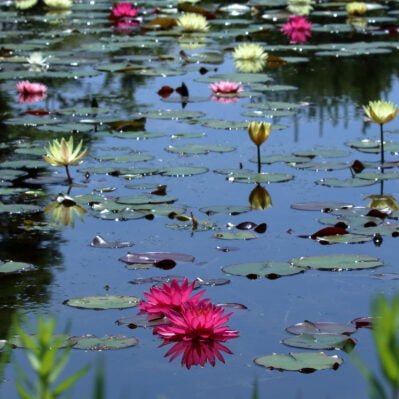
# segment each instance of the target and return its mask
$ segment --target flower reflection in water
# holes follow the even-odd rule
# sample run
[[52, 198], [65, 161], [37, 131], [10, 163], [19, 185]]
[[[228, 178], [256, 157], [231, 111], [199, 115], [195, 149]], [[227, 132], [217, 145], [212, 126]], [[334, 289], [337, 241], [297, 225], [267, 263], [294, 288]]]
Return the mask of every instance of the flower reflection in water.
[[255, 210], [263, 210], [268, 208], [272, 206], [272, 200], [270, 195], [268, 191], [263, 187], [259, 184], [256, 185], [256, 186], [251, 192], [248, 200], [251, 208]]
[[235, 60], [234, 65], [237, 71], [245, 73], [256, 73], [262, 71], [263, 69], [266, 65], [266, 60], [264, 59], [252, 59], [250, 60], [239, 59]]
[[[182, 355], [181, 363], [182, 367], [189, 369], [193, 366], [199, 365], [203, 367], [208, 363], [214, 367], [217, 361], [225, 362], [222, 352], [229, 354], [233, 353], [226, 346], [215, 340], [201, 340], [187, 341], [181, 340], [173, 345], [163, 357], [170, 357], [169, 361], [171, 361]], [[160, 346], [161, 347], [172, 343], [176, 341], [165, 340]]]
[[240, 99], [240, 98], [236, 96], [224, 95], [212, 95], [210, 98], [215, 101], [219, 103], [224, 104], [237, 103]]
[[65, 194], [59, 194], [56, 200], [44, 209], [44, 213], [51, 213], [50, 219], [58, 225], [61, 224], [65, 227], [69, 225], [74, 229], [75, 223], [75, 214], [83, 223], [83, 214], [88, 212], [81, 206], [76, 203], [73, 198]]

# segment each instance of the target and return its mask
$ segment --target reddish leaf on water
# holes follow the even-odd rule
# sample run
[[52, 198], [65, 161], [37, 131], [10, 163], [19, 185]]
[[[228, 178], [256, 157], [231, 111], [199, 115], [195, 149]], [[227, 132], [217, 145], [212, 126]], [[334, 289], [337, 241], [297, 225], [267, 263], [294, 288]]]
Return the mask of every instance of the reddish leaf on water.
[[50, 111], [44, 110], [28, 110], [24, 112], [27, 114], [38, 116], [42, 116], [49, 115], [50, 113]]
[[365, 215], [368, 216], [377, 217], [381, 219], [385, 219], [388, 215], [387, 214], [376, 209], [372, 209]]
[[267, 228], [267, 224], [266, 223], [262, 223], [258, 225], [257, 225], [254, 230], [256, 232], [260, 234], [262, 234], [266, 232]]
[[318, 237], [330, 236], [335, 235], [341, 235], [348, 234], [350, 233], [346, 230], [342, 228], [338, 227], [326, 227], [328, 228], [324, 228], [314, 233], [310, 236], [312, 239], [316, 239]]
[[164, 196], [166, 195], [166, 190], [167, 186], [165, 185], [161, 185], [163, 186], [160, 186], [155, 190], [150, 193], [151, 194], [153, 195]]
[[364, 164], [360, 161], [359, 160], [355, 160], [351, 166], [352, 170], [356, 173], [361, 173], [365, 168]]
[[179, 94], [183, 97], [187, 97], [189, 96], [189, 92], [187, 87], [184, 82], [183, 82], [181, 86], [176, 88], [176, 92]]
[[372, 326], [372, 322], [373, 318], [368, 316], [364, 317], [359, 317], [352, 320], [351, 323], [355, 325], [357, 329], [362, 328], [371, 328]]
[[159, 90], [157, 94], [163, 98], [168, 98], [174, 91], [174, 89], [172, 87], [165, 85], [166, 86], [162, 86], [160, 90]]
[[153, 252], [137, 253], [129, 252], [128, 254], [118, 259], [128, 264], [155, 264], [166, 259], [174, 261], [191, 262], [195, 259], [192, 255], [183, 254], [179, 253], [167, 252]]
[[154, 263], [154, 266], [164, 270], [169, 270], [176, 266], [176, 262], [174, 260], [170, 259], [163, 259]]
[[248, 221], [240, 223], [234, 227], [238, 228], [236, 229], [243, 230], [250, 230], [254, 229], [257, 225], [256, 223]]

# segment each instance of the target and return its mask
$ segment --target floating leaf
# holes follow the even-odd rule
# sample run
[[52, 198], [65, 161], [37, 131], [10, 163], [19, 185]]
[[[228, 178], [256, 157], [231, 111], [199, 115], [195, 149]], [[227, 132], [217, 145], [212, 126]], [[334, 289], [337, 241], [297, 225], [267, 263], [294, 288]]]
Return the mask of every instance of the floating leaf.
[[333, 210], [340, 209], [351, 208], [354, 206], [348, 203], [334, 202], [308, 202], [306, 203], [301, 203], [291, 204], [291, 208], [299, 210], [316, 211], [330, 212]]
[[239, 176], [232, 176], [227, 179], [234, 182], [251, 184], [256, 183], [266, 183], [285, 182], [290, 180], [294, 178], [293, 176], [288, 174], [268, 173], [253, 173], [249, 174], [242, 174]]
[[254, 239], [258, 237], [256, 234], [250, 232], [242, 231], [240, 232], [233, 232], [215, 233], [213, 237], [218, 239], [231, 240], [247, 240]]
[[291, 347], [321, 350], [319, 349], [328, 350], [334, 350], [342, 349], [346, 351], [350, 351], [356, 344], [356, 340], [350, 338], [346, 335], [334, 334], [303, 334], [292, 337], [289, 337], [282, 340], [281, 342], [286, 345]]
[[265, 277], [269, 279], [275, 279], [284, 276], [294, 275], [300, 273], [302, 273], [306, 270], [294, 266], [287, 262], [249, 262], [245, 263], [235, 264], [231, 265], [222, 267], [223, 272], [233, 275], [243, 276], [251, 279], [255, 279], [259, 277]]
[[173, 260], [177, 262], [181, 261], [182, 262], [192, 262], [195, 258], [191, 255], [183, 254], [179, 253], [167, 252], [155, 252], [135, 253], [129, 252], [128, 254], [118, 259], [128, 264], [154, 264], [160, 261], [167, 260]]
[[371, 180], [362, 179], [355, 177], [356, 178], [351, 178], [343, 180], [336, 178], [327, 178], [316, 181], [316, 184], [323, 185], [323, 186], [340, 188], [349, 187], [358, 187], [367, 186], [375, 184], [375, 181]]
[[267, 356], [258, 357], [253, 361], [259, 365], [271, 369], [276, 369], [282, 371], [298, 371], [304, 373], [311, 373], [318, 370], [329, 369], [336, 370], [343, 362], [343, 360], [337, 356], [329, 356], [322, 352], [318, 353], [312, 353], [306, 352], [304, 353], [290, 353], [289, 356], [280, 354], [274, 354]]
[[206, 154], [210, 152], [217, 152], [221, 153], [234, 151], [235, 149], [234, 147], [217, 145], [207, 144], [209, 145], [193, 144], [186, 144], [178, 146], [170, 145], [166, 148], [166, 151], [174, 153], [185, 154]]
[[374, 235], [378, 234], [384, 236], [392, 236], [396, 237], [399, 236], [399, 225], [398, 225], [387, 223], [388, 224], [383, 224], [376, 226], [366, 227], [362, 228], [358, 228], [352, 231], [353, 234], [357, 234]]
[[41, 211], [41, 209], [39, 206], [28, 204], [6, 204], [0, 203], [0, 213], [20, 214], [29, 213], [36, 213]]
[[333, 271], [352, 270], [358, 270], [378, 267], [383, 265], [382, 261], [375, 257], [363, 255], [352, 255], [340, 254], [338, 255], [330, 255], [310, 256], [291, 259], [290, 263], [294, 266], [298, 266], [304, 268]]
[[286, 328], [287, 332], [298, 335], [301, 334], [341, 334], [348, 335], [353, 334], [357, 330], [352, 326], [348, 325], [334, 322], [313, 322], [306, 320], [303, 322], [294, 324]]
[[118, 248], [129, 247], [134, 245], [134, 243], [129, 241], [127, 242], [112, 241], [108, 241], [101, 237], [102, 236], [96, 235], [98, 236], [94, 237], [90, 244], [90, 246], [98, 248]]
[[183, 166], [181, 167], [167, 167], [159, 170], [159, 173], [164, 176], [169, 176], [182, 177], [196, 175], [205, 173], [209, 171], [209, 169], [205, 167], [195, 167]]
[[142, 299], [136, 297], [130, 296], [118, 296], [110, 295], [108, 296], [89, 296], [78, 298], [74, 298], [63, 301], [66, 305], [78, 308], [87, 309], [99, 310], [112, 309], [118, 309], [131, 308], [136, 306]]
[[36, 267], [32, 265], [27, 263], [21, 262], [7, 261], [9, 262], [0, 262], [0, 275], [17, 273], [37, 270], [37, 268]]
[[251, 208], [246, 206], [236, 206], [229, 205], [225, 206], [212, 206], [204, 207], [200, 208], [200, 211], [208, 215], [208, 216], [220, 213], [223, 214], [234, 215], [238, 215], [242, 213], [248, 212], [252, 209]]
[[166, 318], [162, 318], [150, 319], [148, 315], [137, 315], [139, 316], [135, 316], [124, 318], [118, 319], [115, 324], [121, 325], [125, 325], [130, 328], [133, 329], [139, 327], [153, 327], [162, 325], [169, 324], [169, 320], [165, 317]]
[[118, 335], [107, 336], [102, 338], [98, 338], [97, 336], [89, 334], [90, 335], [78, 336], [72, 336], [68, 339], [72, 344], [74, 349], [93, 350], [99, 351], [108, 350], [122, 349], [134, 346], [138, 343], [137, 339], [133, 337], [129, 337]]
[[322, 244], [326, 245], [327, 244], [348, 244], [363, 243], [368, 242], [373, 240], [373, 237], [371, 237], [363, 235], [349, 234], [344, 234], [346, 235], [337, 235], [320, 237], [316, 237], [316, 240]]

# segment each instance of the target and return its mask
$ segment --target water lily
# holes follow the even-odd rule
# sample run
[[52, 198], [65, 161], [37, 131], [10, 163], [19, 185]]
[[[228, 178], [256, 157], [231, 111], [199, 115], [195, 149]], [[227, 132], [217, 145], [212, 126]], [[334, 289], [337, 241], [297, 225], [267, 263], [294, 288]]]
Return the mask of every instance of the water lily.
[[64, 194], [59, 194], [54, 202], [49, 205], [44, 209], [44, 213], [51, 213], [50, 220], [57, 224], [61, 224], [65, 227], [69, 225], [74, 229], [75, 223], [75, 215], [83, 222], [83, 214], [88, 213], [82, 206], [78, 205], [74, 199], [68, 195]]
[[288, 21], [286, 22], [280, 30], [289, 38], [290, 43], [298, 44], [306, 43], [308, 39], [311, 35], [312, 24], [303, 16], [298, 16], [294, 15], [289, 17]]
[[21, 94], [28, 95], [42, 94], [46, 92], [47, 90], [47, 86], [39, 83], [33, 83], [29, 81], [21, 81], [16, 84], [17, 91]]
[[362, 2], [351, 2], [346, 5], [346, 9], [347, 13], [351, 16], [363, 16], [367, 11], [367, 7], [366, 3]]
[[128, 2], [122, 2], [114, 5], [109, 16], [110, 19], [119, 19], [125, 17], [136, 18], [139, 14], [139, 9]]
[[381, 156], [381, 163], [384, 164], [384, 138], [383, 125], [391, 121], [396, 117], [399, 112], [399, 107], [392, 102], [381, 100], [376, 101], [370, 101], [368, 105], [363, 107], [364, 110], [369, 119], [366, 119], [371, 122], [378, 123], [380, 126], [380, 134]]
[[238, 60], [263, 60], [267, 59], [268, 55], [265, 51], [263, 47], [261, 45], [254, 43], [243, 43], [234, 49], [233, 53], [233, 57]]
[[256, 185], [256, 186], [251, 192], [248, 200], [251, 208], [255, 210], [260, 209], [264, 210], [272, 206], [272, 200], [270, 195], [266, 189], [259, 184]]
[[365, 198], [367, 200], [371, 200], [371, 201], [367, 206], [367, 207], [381, 210], [394, 211], [395, 211], [399, 210], [399, 206], [396, 200], [392, 195], [386, 194], [384, 195], [371, 195]]
[[38, 0], [15, 0], [14, 4], [17, 9], [24, 10], [31, 8], [37, 4], [38, 2]]
[[236, 94], [243, 91], [243, 88], [239, 83], [235, 82], [225, 81], [221, 81], [219, 82], [213, 82], [215, 83], [209, 85], [208, 88], [212, 90], [215, 94], [220, 95], [226, 95]]
[[80, 153], [83, 145], [83, 141], [82, 139], [74, 149], [73, 136], [71, 136], [68, 141], [63, 138], [60, 141], [56, 139], [49, 143], [47, 149], [46, 147], [47, 154], [43, 155], [43, 159], [50, 164], [54, 166], [64, 166], [66, 170], [68, 180], [71, 185], [72, 181], [69, 171], [68, 167], [71, 165], [80, 165], [83, 161], [80, 160], [88, 153], [88, 148], [86, 148]]
[[30, 69], [34, 71], [38, 71], [48, 69], [49, 66], [47, 61], [47, 57], [43, 56], [43, 53], [39, 52], [33, 52], [27, 57], [27, 61], [31, 67]]
[[160, 318], [170, 313], [170, 311], [180, 311], [183, 303], [196, 305], [200, 303], [204, 303], [209, 300], [200, 299], [204, 292], [204, 290], [192, 296], [191, 295], [193, 291], [195, 282], [189, 284], [187, 278], [185, 278], [180, 286], [176, 279], [172, 279], [171, 284], [164, 283], [162, 287], [154, 287], [150, 288], [150, 293], [145, 293], [146, 301], [143, 301], [137, 306], [141, 309], [139, 314], [147, 313], [149, 315]]
[[203, 15], [194, 13], [185, 13], [177, 19], [177, 25], [181, 27], [184, 32], [206, 32], [209, 30], [209, 26], [207, 20]]
[[71, 0], [44, 0], [44, 2], [48, 7], [56, 9], [66, 9], [71, 7], [73, 3], [73, 1]]
[[170, 357], [169, 361], [172, 361], [182, 354], [181, 366], [189, 369], [193, 366], [199, 365], [203, 368], [208, 362], [213, 368], [218, 360], [225, 363], [222, 353], [233, 354], [226, 346], [215, 340], [190, 340], [188, 341], [182, 340], [178, 342], [165, 340], [160, 346], [161, 347], [173, 343], [175, 343], [163, 357]]
[[314, 1], [312, 0], [289, 0], [287, 8], [289, 12], [293, 14], [302, 16], [309, 15], [313, 8]]
[[156, 327], [153, 334], [158, 334], [160, 337], [169, 341], [177, 341], [212, 340], [220, 342], [224, 342], [231, 339], [239, 336], [238, 332], [224, 325], [228, 321], [231, 314], [224, 314], [224, 309], [214, 304], [203, 302], [191, 303], [185, 302], [181, 304], [180, 311], [171, 310], [167, 312], [167, 317], [172, 324]]
[[260, 173], [261, 169], [260, 147], [268, 138], [271, 132], [272, 124], [267, 122], [261, 122], [253, 121], [248, 124], [248, 132], [251, 139], [257, 147], [258, 170], [258, 173]]

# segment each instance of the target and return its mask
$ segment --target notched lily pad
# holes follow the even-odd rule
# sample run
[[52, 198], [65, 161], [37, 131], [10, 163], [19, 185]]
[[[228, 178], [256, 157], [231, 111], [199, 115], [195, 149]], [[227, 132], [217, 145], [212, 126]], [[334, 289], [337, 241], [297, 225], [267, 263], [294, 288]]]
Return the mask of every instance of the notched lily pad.
[[69, 299], [63, 302], [65, 304], [69, 306], [84, 309], [102, 310], [109, 309], [118, 309], [131, 308], [136, 306], [142, 299], [136, 297], [130, 296], [118, 296], [110, 295], [108, 296], [91, 296], [76, 298]]
[[134, 346], [138, 343], [137, 339], [133, 337], [129, 337], [118, 335], [107, 336], [100, 338], [94, 335], [89, 334], [82, 336], [72, 336], [68, 339], [72, 344], [74, 349], [93, 350], [99, 351], [108, 350], [122, 349]]
[[221, 270], [228, 274], [247, 277], [249, 279], [255, 279], [259, 277], [264, 277], [270, 279], [276, 279], [283, 276], [295, 275], [296, 274], [302, 273], [306, 270], [301, 268], [294, 266], [287, 262], [249, 262], [224, 266]]
[[352, 334], [356, 332], [356, 328], [350, 325], [332, 322], [313, 322], [306, 320], [303, 322], [294, 324], [286, 328], [286, 331], [292, 334], [298, 335], [303, 334], [333, 334], [348, 335]]
[[192, 262], [195, 258], [191, 255], [179, 253], [167, 252], [155, 252], [135, 253], [129, 252], [128, 254], [118, 259], [128, 264], [155, 264], [158, 262], [165, 260], [172, 260], [177, 262], [181, 261], [182, 262]]
[[305, 334], [307, 333], [295, 336], [286, 338], [281, 341], [284, 344], [291, 347], [310, 349], [323, 350], [337, 350], [341, 349], [345, 351], [351, 351], [356, 344], [356, 340], [345, 335], [339, 334]]
[[290, 353], [289, 355], [275, 354], [259, 357], [254, 360], [255, 363], [261, 366], [271, 369], [276, 369], [282, 371], [298, 371], [304, 373], [311, 373], [318, 370], [329, 369], [337, 370], [344, 360], [335, 355], [333, 356], [329, 356], [322, 352], [316, 353], [305, 352], [303, 353]]
[[294, 258], [289, 262], [294, 266], [298, 266], [304, 268], [333, 271], [354, 270], [359, 270], [379, 267], [383, 265], [382, 261], [375, 257], [363, 255], [338, 254], [340, 255], [330, 255], [310, 256], [298, 258]]

